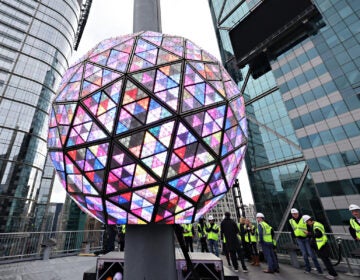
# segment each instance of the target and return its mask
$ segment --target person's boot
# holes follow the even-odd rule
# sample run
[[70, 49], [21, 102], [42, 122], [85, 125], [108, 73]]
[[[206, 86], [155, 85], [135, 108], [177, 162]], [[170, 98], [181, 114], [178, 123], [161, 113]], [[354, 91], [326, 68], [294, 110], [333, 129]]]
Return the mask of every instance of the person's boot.
[[251, 257], [251, 263], [249, 264], [254, 265], [255, 265], [256, 262], [255, 257], [253, 254]]
[[260, 263], [259, 256], [259, 255], [255, 256], [254, 255], [255, 261], [254, 266], [259, 266], [260, 265], [259, 261]]

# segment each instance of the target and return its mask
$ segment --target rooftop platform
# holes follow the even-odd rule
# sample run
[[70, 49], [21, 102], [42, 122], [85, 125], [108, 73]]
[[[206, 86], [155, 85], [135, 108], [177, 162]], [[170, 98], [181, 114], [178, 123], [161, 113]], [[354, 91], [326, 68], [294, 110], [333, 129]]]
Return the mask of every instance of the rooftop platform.
[[[95, 268], [98, 257], [92, 256], [71, 256], [69, 257], [57, 258], [46, 260], [39, 260], [13, 263], [0, 265], [0, 280], [72, 280], [83, 280], [84, 272]], [[256, 267], [248, 265], [249, 272], [244, 274], [241, 270], [235, 274], [237, 274], [239, 280], [262, 280], [273, 279], [285, 280], [324, 279], [324, 277], [318, 275], [316, 271], [310, 274], [304, 274], [303, 269], [298, 269], [286, 264], [280, 264], [280, 273], [272, 274], [266, 274], [261, 271], [266, 268], [266, 263], [261, 263], [261, 267]], [[347, 280], [352, 280], [359, 279], [358, 277], [350, 276], [344, 273], [339, 273], [339, 277], [336, 279]], [[227, 263], [224, 259], [222, 263]], [[227, 271], [230, 268], [226, 267]]]

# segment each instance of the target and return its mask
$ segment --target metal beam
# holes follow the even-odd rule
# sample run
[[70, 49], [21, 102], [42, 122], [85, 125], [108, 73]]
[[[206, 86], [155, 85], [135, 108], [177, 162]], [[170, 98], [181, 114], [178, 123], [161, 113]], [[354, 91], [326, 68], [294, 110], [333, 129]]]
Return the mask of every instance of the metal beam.
[[[277, 231], [282, 231], [287, 221], [288, 216], [290, 212], [290, 209], [294, 207], [293, 206], [304, 182], [309, 171], [309, 167], [306, 165], [305, 166], [301, 176], [298, 181], [293, 194], [284, 213], [278, 228]], [[277, 235], [276, 238], [277, 240]]]
[[162, 32], [161, 23], [161, 15], [160, 0], [134, 0], [134, 4], [133, 31], [134, 33], [142, 31], [147, 31]]

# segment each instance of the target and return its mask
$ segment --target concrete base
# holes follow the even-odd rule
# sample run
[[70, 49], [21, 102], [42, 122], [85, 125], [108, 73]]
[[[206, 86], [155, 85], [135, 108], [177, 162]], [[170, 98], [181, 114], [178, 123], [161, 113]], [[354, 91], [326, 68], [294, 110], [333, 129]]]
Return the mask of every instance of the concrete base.
[[148, 224], [150, 225], [127, 225], [125, 239], [125, 257], [124, 272], [125, 280], [139, 279], [143, 280], [173, 279], [176, 279], [175, 250], [174, 247], [174, 236], [173, 227], [169, 225]]

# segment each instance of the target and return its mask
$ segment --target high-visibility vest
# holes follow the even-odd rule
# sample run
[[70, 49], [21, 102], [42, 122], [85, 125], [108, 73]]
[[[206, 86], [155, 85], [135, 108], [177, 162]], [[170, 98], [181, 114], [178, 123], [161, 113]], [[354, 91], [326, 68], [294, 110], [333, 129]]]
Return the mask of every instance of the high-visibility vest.
[[327, 236], [325, 235], [325, 231], [324, 226], [320, 223], [316, 221], [315, 221], [313, 225], [313, 231], [315, 232], [316, 229], [320, 230], [322, 234], [322, 237], [318, 238], [315, 238], [317, 247], [318, 251], [319, 250], [326, 244], [327, 240]]
[[205, 227], [205, 223], [202, 228], [201, 225], [201, 224], [197, 224], [197, 230], [198, 238], [201, 238], [206, 237]]
[[360, 239], [360, 225], [356, 222], [355, 218], [351, 218], [350, 221], [350, 226], [354, 229], [356, 233], [356, 237]]
[[182, 225], [184, 229], [186, 232], [183, 233], [183, 236], [186, 237], [191, 237], [193, 236], [192, 229], [192, 224], [184, 224]]
[[[212, 231], [211, 231], [207, 233], [207, 239], [210, 240], [218, 240], [219, 238], [219, 233], [220, 232], [216, 233]], [[218, 225], [214, 223], [213, 228], [214, 229], [219, 229], [219, 226]], [[212, 225], [208, 224], [207, 227], [209, 227]]]
[[305, 222], [304, 222], [302, 218], [300, 218], [299, 222], [297, 222], [293, 219], [289, 219], [289, 222], [293, 230], [295, 237], [305, 237], [307, 236], [305, 232], [306, 230], [307, 232], [307, 226]]
[[126, 232], [126, 225], [122, 225], [121, 228], [122, 235], [123, 234], [127, 233]]
[[238, 223], [237, 226], [239, 230], [239, 234], [237, 235], [239, 240], [242, 241], [242, 239], [244, 236], [242, 234], [241, 226], [243, 225], [244, 227], [244, 224]]
[[264, 221], [263, 221], [261, 222], [260, 223], [261, 228], [262, 226], [263, 232], [263, 240], [264, 242], [273, 243], [273, 240], [271, 232], [272, 228], [271, 226]]
[[[250, 242], [257, 242], [257, 235], [256, 237], [257, 233], [255, 227], [255, 225], [252, 225], [251, 229], [254, 233], [253, 235], [251, 232], [247, 232], [245, 235], [245, 242], [249, 243]], [[249, 238], [249, 234], [250, 236], [250, 241]]]

